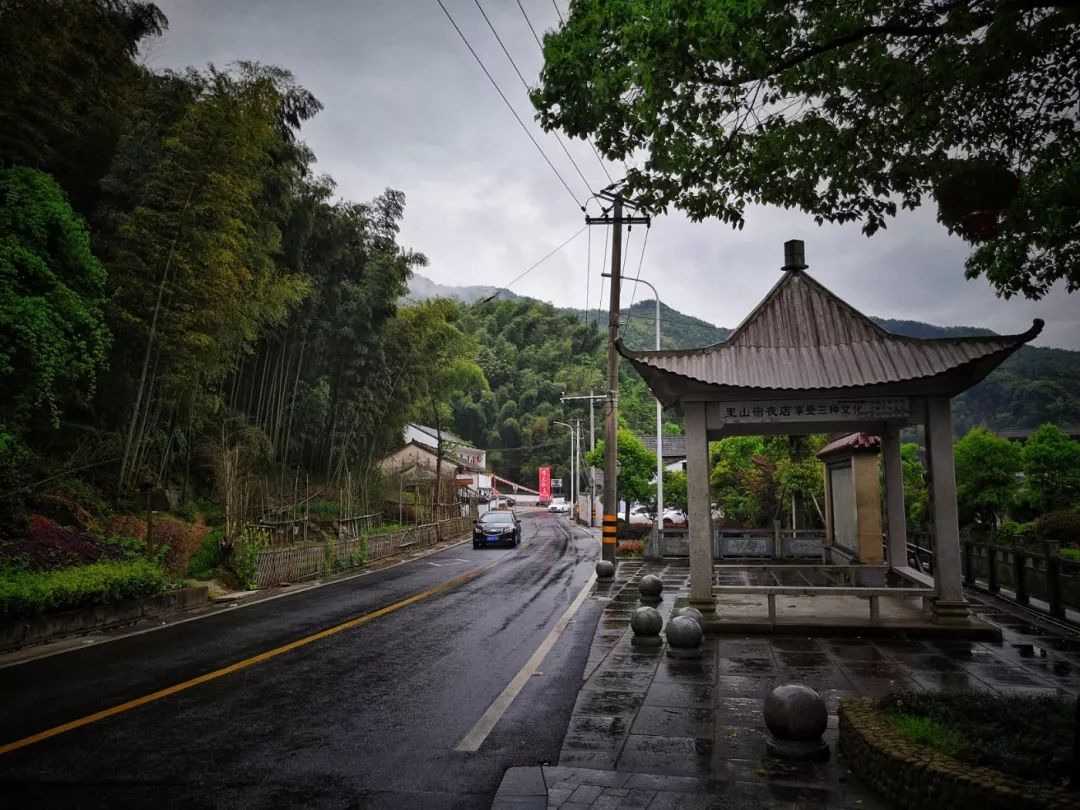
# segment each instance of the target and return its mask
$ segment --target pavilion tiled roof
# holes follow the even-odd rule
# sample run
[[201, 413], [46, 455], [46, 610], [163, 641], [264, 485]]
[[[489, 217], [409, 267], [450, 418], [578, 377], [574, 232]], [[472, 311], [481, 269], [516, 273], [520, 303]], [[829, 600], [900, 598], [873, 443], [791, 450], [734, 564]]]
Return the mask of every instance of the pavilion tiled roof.
[[694, 382], [748, 392], [759, 388], [762, 393], [862, 388], [929, 378], [984, 361], [977, 370], [979, 379], [1019, 347], [1039, 334], [1044, 322], [1036, 318], [1031, 329], [1018, 335], [938, 338], [912, 338], [891, 333], [829, 291], [801, 269], [788, 269], [766, 297], [724, 341], [700, 349], [635, 351], [618, 342], [618, 351], [628, 359], [667, 406], [675, 400], [672, 387]]

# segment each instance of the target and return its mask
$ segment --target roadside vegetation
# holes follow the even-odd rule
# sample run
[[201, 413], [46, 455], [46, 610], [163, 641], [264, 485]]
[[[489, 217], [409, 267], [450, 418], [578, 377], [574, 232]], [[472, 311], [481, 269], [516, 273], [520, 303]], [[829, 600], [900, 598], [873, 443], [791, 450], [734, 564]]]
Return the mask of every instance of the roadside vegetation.
[[882, 699], [881, 706], [897, 730], [908, 739], [931, 747], [958, 760], [1027, 779], [1065, 786], [1072, 773], [1072, 754], [1076, 701], [1058, 696], [1035, 696], [974, 690], [947, 692], [913, 690], [894, 693]]

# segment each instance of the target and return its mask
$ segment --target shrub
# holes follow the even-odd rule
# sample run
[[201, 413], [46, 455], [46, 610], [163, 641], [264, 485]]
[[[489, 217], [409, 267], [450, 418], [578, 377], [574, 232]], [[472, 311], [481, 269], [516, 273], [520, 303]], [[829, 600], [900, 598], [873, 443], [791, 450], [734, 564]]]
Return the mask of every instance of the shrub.
[[1065, 559], [1077, 561], [1080, 561], [1080, 548], [1060, 548], [1059, 556]]
[[620, 540], [618, 544], [616, 552], [619, 557], [639, 558], [642, 553], [644, 544], [643, 540]]
[[1035, 525], [1033, 522], [1023, 523], [1019, 523], [1015, 521], [1005, 521], [993, 532], [998, 536], [1004, 538], [1035, 538]]
[[10, 620], [27, 618], [46, 613], [154, 595], [161, 592], [165, 585], [165, 576], [161, 567], [145, 560], [100, 562], [89, 565], [50, 571], [32, 571], [8, 572], [0, 576], [0, 618]]
[[187, 568], [187, 575], [196, 579], [205, 580], [213, 578], [219, 568], [225, 564], [226, 559], [223, 545], [224, 537], [224, 529], [220, 528], [209, 532], [191, 556]]
[[[881, 700], [881, 706], [893, 719], [899, 729], [922, 734], [926, 743], [944, 745], [954, 750], [945, 752], [960, 760], [1024, 778], [1059, 784], [1069, 777], [1075, 710], [1073, 701], [1054, 696], [991, 693], [987, 691], [933, 692], [915, 690], [892, 693]], [[920, 723], [906, 717], [931, 721]]]
[[89, 532], [61, 527], [49, 519], [35, 514], [25, 537], [7, 542], [0, 550], [0, 555], [9, 566], [34, 571], [43, 571], [72, 566], [91, 564], [103, 559], [119, 559], [124, 555], [120, 551], [102, 542]]
[[269, 546], [269, 536], [265, 529], [250, 526], [244, 528], [234, 542], [233, 559], [233, 567], [241, 586], [249, 590], [254, 590], [257, 585], [257, 570], [255, 562], [259, 553]]
[[1064, 547], [1069, 546], [1080, 546], [1080, 513], [1069, 510], [1060, 510], [1048, 513], [1037, 519], [1034, 524], [1034, 535], [1041, 540], [1056, 541]]

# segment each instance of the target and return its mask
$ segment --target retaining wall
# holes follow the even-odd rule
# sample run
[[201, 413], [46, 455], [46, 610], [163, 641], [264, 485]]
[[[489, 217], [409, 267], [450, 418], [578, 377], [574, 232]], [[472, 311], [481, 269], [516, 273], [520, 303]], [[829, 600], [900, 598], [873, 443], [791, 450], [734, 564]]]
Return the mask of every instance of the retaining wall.
[[840, 745], [850, 768], [882, 797], [897, 807], [912, 810], [926, 810], [930, 808], [971, 808], [979, 810], [1062, 810], [1078, 807], [1080, 794], [1067, 792], [1063, 789], [1014, 777], [983, 767], [963, 763], [929, 747], [909, 741], [893, 728], [884, 712], [880, 711], [874, 699], [856, 699], [841, 703], [839, 719]]
[[110, 628], [205, 604], [209, 601], [208, 588], [203, 586], [180, 589], [149, 597], [61, 612], [25, 620], [0, 623], [0, 649], [14, 648], [65, 636]]

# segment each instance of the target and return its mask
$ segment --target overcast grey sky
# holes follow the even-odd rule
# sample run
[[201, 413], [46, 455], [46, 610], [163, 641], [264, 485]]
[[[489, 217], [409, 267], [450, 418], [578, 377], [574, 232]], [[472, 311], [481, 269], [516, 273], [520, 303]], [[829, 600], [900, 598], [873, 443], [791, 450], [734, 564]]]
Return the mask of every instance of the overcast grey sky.
[[[389, 186], [404, 191], [408, 200], [401, 241], [427, 255], [431, 264], [422, 273], [443, 284], [504, 284], [581, 228], [583, 215], [498, 96], [434, 0], [156, 0], [171, 22], [168, 32], [147, 49], [147, 65], [160, 69], [254, 60], [286, 67], [323, 102], [325, 109], [303, 129], [303, 137], [318, 156], [319, 170], [333, 176], [343, 198], [365, 201]], [[735, 327], [779, 278], [785, 239], [805, 239], [810, 274], [867, 314], [947, 325], [979, 325], [1003, 333], [1024, 332], [1036, 316], [1048, 322], [1039, 344], [1080, 350], [1080, 297], [1057, 290], [1042, 302], [997, 299], [985, 280], [965, 281], [962, 268], [969, 247], [936, 224], [931, 207], [895, 219], [887, 231], [867, 240], [856, 225], [819, 227], [801, 213], [770, 208], [751, 208], [742, 232], [715, 222], [693, 223], [677, 212], [654, 220], [641, 270], [668, 305], [722, 326]], [[502, 89], [577, 197], [585, 198], [587, 188], [553, 137], [538, 129], [522, 85], [478, 11], [475, 0], [443, 0]], [[515, 292], [566, 306], [585, 306], [588, 231], [513, 287]], [[515, 0], [479, 0], [526, 78], [534, 84], [543, 60]], [[580, 141], [567, 144], [594, 191], [608, 182], [590, 148]], [[553, 0], [521, 0], [533, 24], [542, 32], [558, 24]], [[598, 306], [604, 228], [593, 228], [591, 306]], [[626, 273], [636, 274], [645, 229], [635, 228], [629, 238]], [[644, 286], [637, 297], [652, 298]]]

